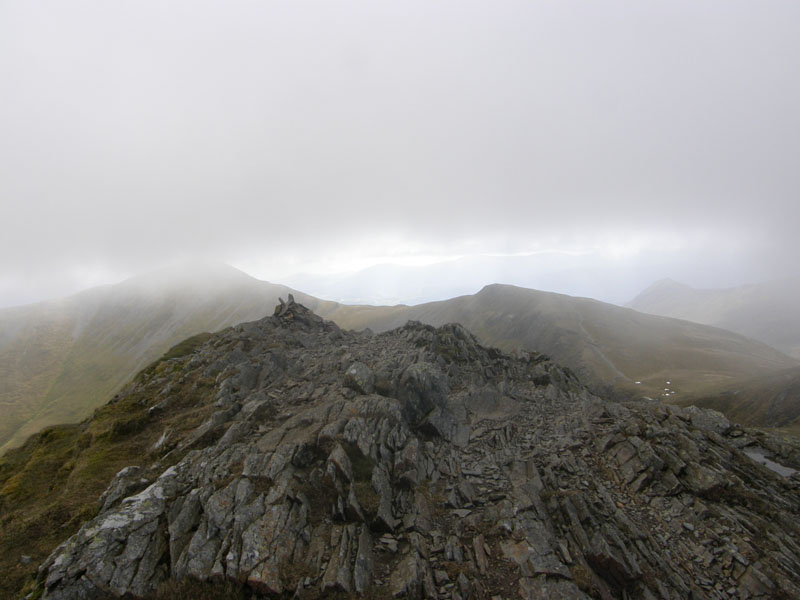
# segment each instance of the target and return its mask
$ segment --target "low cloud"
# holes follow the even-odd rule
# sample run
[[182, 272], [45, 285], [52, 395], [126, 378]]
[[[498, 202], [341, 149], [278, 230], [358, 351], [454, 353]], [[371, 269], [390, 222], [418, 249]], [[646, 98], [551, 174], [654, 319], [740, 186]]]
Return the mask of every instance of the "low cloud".
[[[196, 2], [68, 5], [9, 2], [0, 7], [0, 76], [7, 83], [0, 109], [0, 197], [3, 233], [0, 237], [0, 306], [73, 291], [83, 284], [114, 279], [186, 258], [216, 259], [249, 266], [267, 280], [321, 268], [367, 266], [371, 255], [378, 262], [537, 252], [617, 249], [623, 255], [607, 257], [606, 268], [628, 268], [645, 256], [657, 256], [652, 277], [701, 278], [704, 271], [734, 283], [796, 273], [799, 172], [794, 163], [800, 152], [800, 51], [795, 25], [800, 17], [798, 3], [696, 2], [652, 3], [423, 3], [200, 3]], [[625, 263], [623, 254], [638, 243], [638, 260]]]

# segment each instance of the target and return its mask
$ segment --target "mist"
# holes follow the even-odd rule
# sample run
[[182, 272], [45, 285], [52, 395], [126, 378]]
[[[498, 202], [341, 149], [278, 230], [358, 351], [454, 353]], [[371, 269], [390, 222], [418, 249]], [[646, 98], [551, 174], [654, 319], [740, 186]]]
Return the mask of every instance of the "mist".
[[68, 294], [187, 259], [225, 261], [261, 279], [305, 286], [304, 291], [370, 302], [413, 302], [469, 292], [496, 280], [624, 303], [648, 283], [668, 277], [697, 286], [730, 286], [800, 274], [797, 239], [800, 138], [800, 43], [796, 34], [800, 5], [793, 2], [450, 2], [432, 3], [302, 2], [40, 3], [15, 1], [0, 3], [0, 75], [5, 84], [0, 106], [0, 307]]

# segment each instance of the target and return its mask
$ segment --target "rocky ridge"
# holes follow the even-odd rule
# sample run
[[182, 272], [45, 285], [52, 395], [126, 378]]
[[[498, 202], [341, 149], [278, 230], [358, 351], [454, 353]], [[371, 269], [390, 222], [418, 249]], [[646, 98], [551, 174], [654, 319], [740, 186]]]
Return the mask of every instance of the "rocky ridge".
[[615, 403], [591, 395], [571, 374], [540, 355], [521, 352], [511, 356], [481, 345], [459, 324], [435, 328], [413, 322], [381, 335], [343, 331], [289, 299], [271, 317], [231, 328], [212, 337], [192, 355], [122, 391], [147, 399], [150, 414], [169, 409], [171, 394], [199, 378], [213, 381], [215, 413], [189, 435], [174, 439], [167, 430], [154, 447], [151, 465], [122, 469], [100, 500], [101, 512], [53, 552], [38, 572], [44, 599], [96, 598], [127, 595], [147, 599], [166, 579], [230, 580], [244, 583], [256, 596], [404, 598], [800, 598], [800, 477], [779, 475], [747, 456], [755, 447], [783, 466], [800, 468], [797, 443], [735, 426], [713, 411], [672, 407], [655, 402]]

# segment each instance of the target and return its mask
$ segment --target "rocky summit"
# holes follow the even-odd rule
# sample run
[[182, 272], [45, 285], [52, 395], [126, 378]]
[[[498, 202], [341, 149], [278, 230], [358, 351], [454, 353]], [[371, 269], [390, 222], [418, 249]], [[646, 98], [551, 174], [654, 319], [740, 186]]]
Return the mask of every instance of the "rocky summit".
[[505, 354], [482, 346], [459, 324], [435, 328], [414, 322], [380, 335], [343, 331], [289, 299], [271, 317], [230, 328], [205, 340], [191, 355], [167, 360], [130, 384], [113, 402], [133, 398], [151, 418], [167, 410], [197, 410], [186, 398], [213, 405], [210, 417], [184, 435], [165, 429], [142, 465], [120, 470], [101, 499], [99, 512], [53, 552], [39, 569], [39, 590], [45, 599], [128, 597], [149, 598], [168, 581], [233, 582], [254, 597], [339, 598], [555, 599], [560, 598], [799, 598], [800, 587], [800, 446], [790, 439], [733, 426], [719, 413], [652, 402], [615, 403], [591, 395], [569, 371], [536, 353]]

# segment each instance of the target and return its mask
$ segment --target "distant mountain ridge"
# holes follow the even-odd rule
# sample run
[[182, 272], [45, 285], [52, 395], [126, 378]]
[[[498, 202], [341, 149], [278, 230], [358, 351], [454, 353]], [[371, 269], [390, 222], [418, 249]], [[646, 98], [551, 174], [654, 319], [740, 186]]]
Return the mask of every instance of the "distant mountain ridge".
[[720, 385], [744, 377], [759, 375], [797, 366], [796, 360], [764, 344], [724, 330], [676, 319], [654, 316], [594, 300], [494, 283], [476, 294], [414, 306], [373, 307], [340, 306], [326, 316], [346, 328], [360, 329], [367, 327], [377, 332], [394, 328], [412, 319], [436, 326], [451, 322], [461, 323], [476, 334], [482, 342], [508, 351], [519, 348], [542, 351], [577, 372], [582, 379], [597, 389], [621, 391], [640, 396], [645, 394], [664, 397], [666, 390], [682, 394]]
[[645, 313], [683, 319], [726, 329], [766, 343], [800, 359], [800, 276], [725, 289], [696, 289], [669, 279], [658, 281], [643, 291], [626, 306]]
[[795, 367], [797, 361], [765, 345], [722, 330], [673, 319], [653, 316], [593, 300], [497, 284], [488, 286], [476, 294], [415, 306], [350, 306], [324, 301], [282, 285], [260, 281], [224, 264], [187, 269], [168, 269], [133, 278], [116, 285], [94, 288], [62, 300], [0, 310], [0, 453], [23, 442], [26, 437], [48, 425], [79, 421], [108, 400], [135, 373], [186, 337], [265, 317], [280, 298], [292, 293], [297, 301], [344, 328], [383, 331], [417, 320], [437, 326], [458, 321], [476, 333], [482, 342], [505, 350], [526, 349], [549, 354], [598, 389], [627, 395], [663, 397], [668, 386], [670, 402], [687, 393], [720, 386], [742, 377], [756, 377]]

